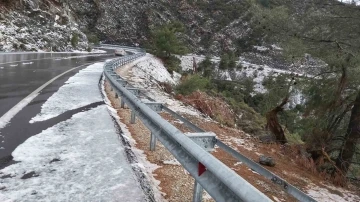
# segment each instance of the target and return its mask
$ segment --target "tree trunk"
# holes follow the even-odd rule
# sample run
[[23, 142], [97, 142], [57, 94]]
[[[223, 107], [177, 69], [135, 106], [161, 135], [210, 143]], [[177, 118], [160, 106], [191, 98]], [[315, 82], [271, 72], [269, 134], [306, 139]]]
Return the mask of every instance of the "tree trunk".
[[341, 169], [341, 170], [345, 175], [348, 171], [350, 166], [354, 155], [356, 150], [356, 146], [359, 138], [360, 138], [360, 91], [359, 91], [352, 110], [350, 119], [346, 134], [345, 135], [345, 140], [344, 144], [343, 144], [336, 162], [337, 167]]
[[288, 103], [289, 99], [288, 95], [282, 102], [279, 106], [276, 107], [272, 110], [266, 114], [267, 124], [266, 128], [268, 129], [275, 135], [276, 141], [281, 142], [279, 143], [283, 144], [287, 143], [287, 139], [286, 139], [284, 131], [278, 120], [277, 114], [283, 110], [284, 105]]

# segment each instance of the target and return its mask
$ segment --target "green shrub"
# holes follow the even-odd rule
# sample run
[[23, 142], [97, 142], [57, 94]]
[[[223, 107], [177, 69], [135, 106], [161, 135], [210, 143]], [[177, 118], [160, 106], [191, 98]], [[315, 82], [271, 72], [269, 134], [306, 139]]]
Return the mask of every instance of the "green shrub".
[[201, 72], [204, 77], [206, 77], [210, 78], [212, 76], [213, 72], [213, 71], [215, 68], [215, 66], [213, 62], [212, 62], [210, 57], [208, 56], [207, 55], [204, 61], [203, 59], [203, 61], [199, 63], [198, 68], [198, 72]]
[[259, 3], [264, 7], [269, 8], [270, 7], [270, 3], [269, 0], [258, 0]]
[[74, 33], [71, 39], [71, 44], [73, 48], [76, 48], [78, 44], [79, 40], [79, 38], [78, 34], [75, 33], [75, 35]]
[[96, 34], [86, 34], [86, 35], [88, 39], [89, 43], [91, 43], [95, 45], [99, 45], [100, 43], [100, 41]]
[[226, 53], [222, 55], [221, 58], [219, 65], [219, 69], [224, 70], [228, 69], [229, 65], [229, 60], [230, 62], [229, 55]]
[[209, 79], [201, 77], [202, 76], [196, 75], [192, 75], [194, 76], [190, 76], [179, 85], [176, 87], [176, 91], [178, 94], [187, 95], [188, 95], [198, 90], [203, 91], [204, 91], [208, 88], [210, 83]]
[[182, 72], [181, 65], [180, 67], [181, 61], [181, 60], [175, 56], [171, 55], [170, 57], [164, 58], [163, 59], [164, 65], [170, 73], [173, 73], [173, 71], [180, 73]]

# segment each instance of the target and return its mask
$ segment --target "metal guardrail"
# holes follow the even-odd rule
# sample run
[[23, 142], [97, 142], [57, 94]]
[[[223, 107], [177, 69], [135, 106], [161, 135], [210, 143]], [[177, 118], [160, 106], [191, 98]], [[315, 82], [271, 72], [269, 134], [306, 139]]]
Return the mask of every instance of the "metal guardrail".
[[138, 52], [145, 52], [145, 50], [141, 48], [137, 47], [122, 46], [109, 44], [101, 44], [97, 47], [102, 47], [115, 48], [113, 49], [119, 48], [129, 50], [134, 50]]
[[[249, 184], [244, 183], [244, 179], [239, 176], [235, 173], [237, 177], [231, 180], [230, 185], [228, 176], [224, 175], [217, 176], [217, 172], [230, 172], [234, 175], [234, 172], [210, 154], [206, 152], [200, 147], [193, 142], [168, 122], [162, 119], [158, 114], [153, 111], [149, 115], [145, 111], [141, 111], [142, 107], [152, 110], [138, 99], [139, 91], [134, 96], [132, 88], [126, 88], [123, 84], [127, 82], [123, 80], [113, 71], [118, 67], [130, 62], [137, 58], [145, 55], [144, 51], [136, 51], [140, 52], [134, 55], [128, 56], [106, 63], [104, 71], [106, 77], [118, 95], [122, 97], [122, 106], [126, 103], [133, 111], [132, 116], [134, 123], [136, 114], [151, 131], [151, 142], [150, 146], [151, 150], [155, 149], [156, 138], [160, 140], [164, 145], [178, 160], [189, 172], [196, 180], [200, 185], [196, 183], [194, 189], [194, 201], [201, 201], [202, 186], [217, 201], [266, 201], [270, 200]], [[284, 191], [293, 196], [300, 201], [317, 201], [292, 185], [255, 162], [249, 159], [236, 151], [219, 140], [214, 138], [215, 144], [238, 160], [242, 162], [252, 169], [281, 187]], [[196, 132], [204, 132], [204, 130], [195, 125], [167, 107], [162, 105], [162, 109], [181, 121], [192, 130]], [[199, 163], [207, 167], [207, 175], [205, 180], [203, 176], [195, 172], [199, 170]], [[179, 142], [184, 142], [184, 140], [179, 141], [173, 138], [173, 135], [185, 137], [186, 148]], [[251, 197], [243, 192], [236, 192], [236, 189], [244, 189], [251, 192]], [[197, 145], [196, 153], [199, 148], [203, 152], [197, 155], [192, 155]], [[206, 166], [215, 162], [216, 166], [210, 168]], [[204, 152], [208, 155], [206, 159], [202, 159]], [[166, 124], [163, 126], [172, 130], [166, 131], [161, 126]], [[253, 194], [259, 194], [257, 200]], [[234, 180], [241, 180], [237, 183], [232, 181]], [[234, 184], [240, 187], [234, 189]], [[220, 185], [215, 190], [214, 185]], [[183, 161], [178, 158], [184, 158], [187, 160]], [[221, 169], [215, 167], [221, 165]], [[229, 196], [228, 192], [234, 194]], [[151, 98], [147, 97], [148, 99], [153, 101]], [[142, 105], [141, 109], [138, 105]], [[156, 117], [156, 121], [152, 119]], [[123, 92], [128, 91], [127, 94]]]
[[[209, 194], [213, 198], [217, 201], [259, 201], [263, 202], [271, 200], [232, 170], [194, 142], [183, 133], [164, 119], [128, 90], [124, 84], [124, 81], [113, 71], [118, 67], [133, 61], [137, 58], [145, 55], [145, 53], [138, 53], [138, 54], [127, 56], [105, 63], [104, 72], [106, 78], [117, 94], [132, 111], [148, 128], [151, 132], [172, 154], [181, 164]], [[203, 173], [199, 173], [199, 165], [203, 165], [207, 170]]]
[[[287, 193], [291, 195], [297, 199], [297, 200], [305, 202], [316, 202], [316, 200], [311, 197], [300, 190], [286, 181], [280, 177], [271, 172], [257, 163], [246, 157], [224, 143], [221, 140], [217, 139], [215, 144], [221, 149], [233, 156], [236, 159], [243, 163], [256, 172], [268, 179], [275, 184], [279, 186]], [[205, 132], [204, 130], [200, 128], [170, 109], [164, 106], [164, 110], [166, 111], [176, 118], [181, 121], [190, 129], [196, 132]]]

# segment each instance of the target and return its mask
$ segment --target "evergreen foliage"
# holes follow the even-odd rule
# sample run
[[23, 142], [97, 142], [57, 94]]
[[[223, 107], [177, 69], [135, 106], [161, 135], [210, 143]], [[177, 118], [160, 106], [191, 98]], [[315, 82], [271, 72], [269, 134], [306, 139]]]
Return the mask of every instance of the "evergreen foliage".
[[161, 58], [164, 62], [169, 71], [169, 72], [176, 71], [181, 72], [180, 64], [180, 60], [172, 55], [176, 54], [180, 55], [187, 54], [188, 50], [185, 44], [180, 40], [178, 36], [185, 31], [184, 27], [181, 23], [177, 22], [174, 22], [167, 24], [157, 28], [152, 32], [152, 39], [148, 47], [148, 51]]
[[210, 78], [212, 76], [213, 72], [214, 68], [215, 70], [215, 66], [214, 64], [211, 60], [209, 56], [206, 56], [205, 60], [203, 60], [203, 61], [199, 63], [198, 70], [200, 73], [201, 71], [202, 76], [208, 78]]
[[[323, 68], [319, 74], [300, 79], [302, 84], [301, 91], [307, 102], [297, 108], [303, 117], [301, 120], [296, 120], [296, 116], [290, 116], [286, 119], [292, 119], [296, 123], [292, 129], [300, 133], [306, 141], [307, 148], [315, 162], [322, 162], [325, 158], [325, 164], [320, 168], [332, 173], [340, 171], [344, 174], [348, 173], [351, 163], [355, 157], [360, 132], [352, 129], [360, 126], [360, 113], [357, 109], [360, 105], [360, 83], [359, 79], [360, 73], [360, 25], [358, 21], [360, 14], [357, 7], [331, 1], [324, 1], [316, 0], [301, 12], [294, 13], [295, 5], [285, 1], [272, 0], [269, 8], [252, 0], [251, 11], [253, 15], [253, 22], [254, 32], [261, 33], [266, 41], [276, 41], [282, 44], [286, 57], [291, 61], [296, 61], [304, 58], [304, 54], [308, 54], [325, 62], [327, 66]], [[324, 153], [333, 158], [329, 161]], [[268, 99], [272, 105], [276, 105], [272, 100]]]
[[71, 44], [73, 48], [76, 48], [78, 44], [79, 40], [79, 38], [78, 34], [74, 33], [71, 39]]

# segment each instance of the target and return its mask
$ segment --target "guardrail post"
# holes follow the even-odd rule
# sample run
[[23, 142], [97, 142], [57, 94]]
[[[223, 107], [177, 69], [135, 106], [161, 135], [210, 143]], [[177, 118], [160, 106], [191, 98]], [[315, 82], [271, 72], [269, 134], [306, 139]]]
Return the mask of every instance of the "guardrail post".
[[194, 186], [193, 201], [194, 202], [201, 202], [202, 200], [203, 187], [195, 180]]
[[133, 109], [131, 112], [131, 118], [130, 122], [131, 124], [135, 124], [136, 121], [136, 117], [135, 112]]
[[124, 109], [125, 107], [125, 103], [123, 99], [123, 97], [120, 102], [121, 102], [121, 108]]
[[151, 132], [150, 147], [150, 151], [155, 151], [156, 145], [156, 137], [154, 133], [152, 132]]
[[[202, 147], [205, 151], [209, 152], [213, 151], [215, 146], [216, 134], [215, 134], [211, 132], [203, 132], [201, 133], [186, 133], [187, 136], [191, 139], [197, 144]], [[195, 180], [194, 185], [193, 198], [193, 202], [201, 202], [202, 200], [202, 194], [204, 190], [202, 186]], [[201, 163], [199, 161], [198, 170], [198, 175], [201, 176], [206, 170], [205, 166]]]

